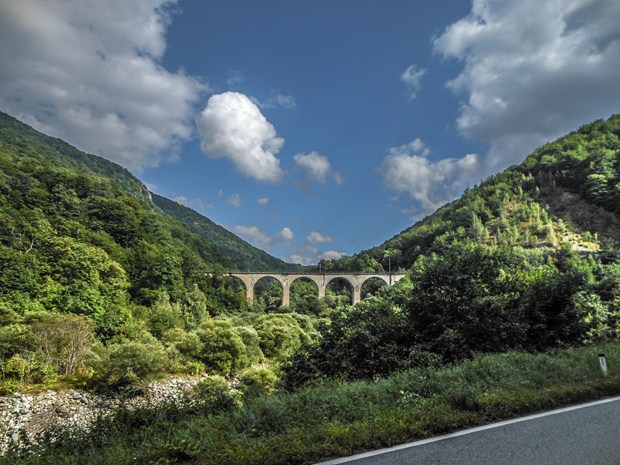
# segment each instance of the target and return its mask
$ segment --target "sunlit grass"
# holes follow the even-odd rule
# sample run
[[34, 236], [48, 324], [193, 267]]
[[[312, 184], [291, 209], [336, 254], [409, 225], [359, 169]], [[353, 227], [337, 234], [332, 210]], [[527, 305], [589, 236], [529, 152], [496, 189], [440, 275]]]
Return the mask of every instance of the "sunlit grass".
[[[90, 433], [64, 432], [55, 446], [18, 457], [7, 454], [0, 463], [87, 463], [91, 464], [130, 463], [263, 464], [301, 464], [396, 444], [528, 413], [620, 393], [620, 344], [615, 343], [537, 355], [514, 353], [482, 356], [460, 364], [435, 370], [414, 370], [395, 374], [389, 378], [370, 382], [352, 382], [332, 381], [297, 391], [250, 399], [245, 406], [212, 415], [203, 408], [163, 407], [157, 410], [119, 411], [115, 420], [102, 420]], [[605, 377], [599, 368], [598, 355], [601, 351], [606, 354], [610, 373]]]

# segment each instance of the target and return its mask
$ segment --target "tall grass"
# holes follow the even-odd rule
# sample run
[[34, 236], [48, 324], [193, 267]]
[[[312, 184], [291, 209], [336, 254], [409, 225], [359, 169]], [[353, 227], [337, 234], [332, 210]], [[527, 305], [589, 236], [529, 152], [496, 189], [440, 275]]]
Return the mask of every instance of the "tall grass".
[[[246, 464], [306, 464], [330, 457], [348, 455], [366, 449], [378, 448], [536, 411], [620, 393], [620, 342], [539, 354], [512, 353], [482, 356], [460, 364], [435, 370], [414, 370], [395, 374], [389, 378], [370, 382], [352, 382], [332, 381], [290, 393], [249, 399], [245, 406], [214, 414], [201, 407], [162, 406], [158, 409], [130, 411], [120, 409], [113, 418], [101, 419], [89, 433], [65, 430], [58, 433], [60, 438], [55, 444], [39, 449], [9, 453], [0, 459], [0, 463], [106, 464], [145, 463]], [[597, 356], [601, 351], [606, 354], [610, 373], [606, 376], [601, 373]]]

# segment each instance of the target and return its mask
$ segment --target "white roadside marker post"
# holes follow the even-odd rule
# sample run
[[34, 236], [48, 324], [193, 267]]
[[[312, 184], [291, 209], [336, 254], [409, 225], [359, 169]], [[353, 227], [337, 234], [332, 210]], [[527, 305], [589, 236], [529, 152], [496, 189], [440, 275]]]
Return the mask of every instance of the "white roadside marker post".
[[608, 373], [607, 361], [606, 360], [605, 354], [600, 354], [598, 355], [599, 359], [599, 362], [602, 373], [606, 376]]

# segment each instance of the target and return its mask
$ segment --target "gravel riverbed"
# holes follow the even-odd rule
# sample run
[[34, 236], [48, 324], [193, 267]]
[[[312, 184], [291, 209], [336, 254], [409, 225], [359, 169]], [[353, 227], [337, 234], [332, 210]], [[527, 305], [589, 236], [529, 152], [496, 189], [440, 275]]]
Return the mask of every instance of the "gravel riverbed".
[[150, 383], [142, 395], [129, 398], [101, 395], [75, 390], [58, 392], [49, 390], [33, 395], [16, 393], [8, 397], [0, 397], [0, 454], [5, 452], [9, 447], [21, 447], [25, 445], [38, 443], [45, 432], [56, 427], [74, 427], [88, 429], [89, 425], [100, 415], [109, 414], [123, 402], [129, 409], [144, 406], [155, 406], [163, 402], [186, 402], [190, 398], [195, 386], [203, 377], [172, 378], [164, 382]]

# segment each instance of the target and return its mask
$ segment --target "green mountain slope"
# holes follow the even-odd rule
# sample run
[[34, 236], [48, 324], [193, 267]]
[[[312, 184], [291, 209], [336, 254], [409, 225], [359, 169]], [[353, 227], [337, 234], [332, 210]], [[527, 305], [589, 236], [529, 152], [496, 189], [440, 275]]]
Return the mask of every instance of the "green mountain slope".
[[134, 195], [146, 204], [150, 203], [150, 195], [146, 187], [127, 170], [119, 165], [98, 156], [84, 153], [60, 139], [51, 137], [39, 132], [9, 115], [0, 112], [0, 148], [4, 160], [16, 162], [30, 157], [34, 160], [44, 159], [46, 164], [56, 167], [61, 167], [89, 174], [105, 177], [114, 181], [125, 190]]
[[322, 269], [379, 270], [409, 268], [419, 256], [440, 250], [449, 242], [466, 240], [496, 248], [508, 247], [528, 249], [570, 247], [577, 250], [613, 253], [620, 243], [620, 115], [615, 115], [605, 121], [601, 120], [583, 126], [579, 130], [535, 150], [521, 165], [513, 166], [501, 173], [490, 177], [479, 185], [466, 190], [462, 197], [444, 206], [434, 213], [376, 247], [336, 261], [322, 262]]
[[163, 212], [177, 219], [183, 223], [192, 231], [200, 236], [234, 261], [238, 270], [291, 272], [303, 270], [304, 266], [288, 263], [274, 257], [242, 240], [231, 232], [191, 209], [159, 195], [152, 194], [152, 200]]
[[44, 135], [8, 115], [0, 113], [0, 304], [20, 315], [35, 311], [59, 311], [86, 315], [96, 320], [98, 331], [111, 333], [128, 317], [131, 306], [136, 304], [149, 306], [166, 295], [174, 302], [186, 303], [192, 294], [210, 302], [210, 312], [223, 311], [222, 299], [230, 301], [231, 293], [216, 291], [204, 276], [206, 270], [243, 269], [254, 266], [283, 270], [295, 267], [272, 257], [197, 214], [157, 196], [157, 207], [145, 186], [125, 169], [100, 157], [84, 153], [64, 142]]

